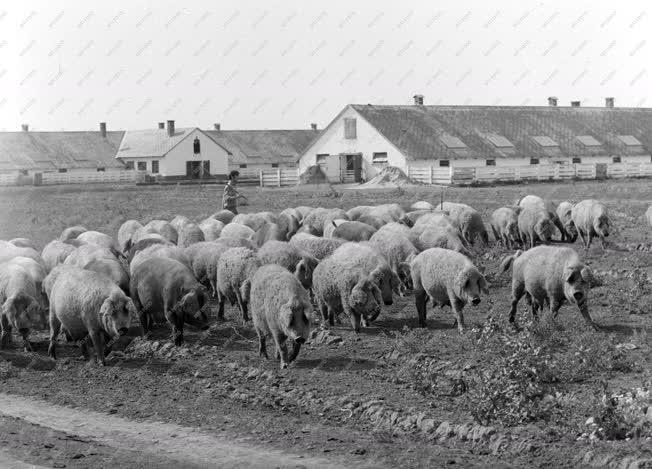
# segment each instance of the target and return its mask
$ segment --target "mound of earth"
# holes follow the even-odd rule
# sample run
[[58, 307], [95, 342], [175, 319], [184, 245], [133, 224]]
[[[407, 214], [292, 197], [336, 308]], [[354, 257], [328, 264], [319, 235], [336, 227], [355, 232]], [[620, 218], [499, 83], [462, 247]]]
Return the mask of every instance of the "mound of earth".
[[405, 174], [399, 167], [387, 166], [376, 175], [368, 181], [360, 185], [361, 188], [390, 187], [395, 187], [413, 185], [418, 185], [419, 183], [409, 178]]
[[300, 175], [300, 184], [324, 184], [328, 183], [328, 179], [319, 165], [309, 166], [305, 172]]

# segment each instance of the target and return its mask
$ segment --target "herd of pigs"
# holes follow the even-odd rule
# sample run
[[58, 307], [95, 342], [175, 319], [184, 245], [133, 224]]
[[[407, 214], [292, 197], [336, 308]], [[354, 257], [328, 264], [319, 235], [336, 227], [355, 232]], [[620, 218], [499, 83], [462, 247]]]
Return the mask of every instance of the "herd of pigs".
[[[473, 253], [491, 242], [479, 211], [460, 203], [419, 201], [406, 210], [398, 204], [356, 207], [349, 210], [304, 207], [289, 208], [279, 213], [266, 212], [238, 214], [223, 210], [196, 224], [182, 215], [171, 220], [125, 221], [115, 237], [80, 226], [69, 227], [39, 252], [28, 238], [0, 241], [0, 348], [8, 346], [14, 329], [21, 337], [26, 351], [32, 349], [28, 340], [31, 328], [50, 328], [48, 355], [55, 359], [58, 338], [77, 343], [88, 361], [92, 344], [97, 362], [104, 364], [113, 343], [128, 332], [132, 319], [139, 318], [143, 335], [158, 327], [171, 327], [174, 344], [181, 345], [185, 324], [204, 330], [209, 329], [209, 295], [218, 299], [217, 320], [223, 320], [226, 300], [237, 306], [243, 322], [252, 321], [259, 338], [259, 355], [268, 358], [266, 340], [271, 338], [282, 369], [294, 360], [309, 335], [314, 309], [321, 315], [321, 327], [327, 328], [347, 316], [357, 333], [380, 315], [382, 305], [392, 305], [393, 297], [413, 290], [419, 324], [426, 327], [426, 304], [452, 307], [460, 333], [464, 330], [463, 307], [468, 303], [479, 304], [481, 294], [489, 294], [488, 284], [480, 269], [473, 264]], [[575, 304], [590, 327], [598, 328], [589, 315], [587, 300], [589, 289], [598, 282], [575, 250], [559, 243], [573, 244], [579, 236], [587, 249], [596, 236], [604, 243], [612, 227], [607, 208], [597, 200], [584, 200], [574, 205], [564, 201], [556, 207], [538, 196], [528, 195], [514, 205], [495, 209], [489, 222], [495, 241], [516, 252], [502, 259], [500, 271], [512, 270], [510, 322], [514, 323], [517, 304], [524, 295], [535, 318], [546, 304], [554, 318], [564, 302]], [[645, 215], [652, 225], [652, 206]]]

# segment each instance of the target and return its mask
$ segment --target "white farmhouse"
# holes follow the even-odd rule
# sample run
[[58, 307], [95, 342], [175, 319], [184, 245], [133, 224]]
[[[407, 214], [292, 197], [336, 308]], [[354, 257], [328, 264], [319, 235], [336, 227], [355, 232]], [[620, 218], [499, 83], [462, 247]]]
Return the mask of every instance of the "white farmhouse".
[[652, 108], [615, 108], [613, 98], [607, 98], [605, 107], [581, 107], [578, 101], [567, 107], [557, 106], [557, 98], [549, 98], [549, 106], [423, 106], [423, 95], [415, 95], [415, 105], [347, 105], [306, 149], [300, 157], [299, 166], [301, 174], [311, 166], [320, 165], [331, 182], [356, 182], [371, 178], [385, 166], [396, 166], [407, 172], [408, 167], [445, 167], [512, 166], [547, 164], [652, 162]]
[[164, 177], [168, 179], [173, 178], [191, 179], [224, 176], [228, 173], [230, 152], [199, 128], [175, 128], [174, 120], [167, 120], [167, 127], [162, 123], [155, 129], [126, 131], [115, 158], [123, 162], [127, 169], [133, 169]]

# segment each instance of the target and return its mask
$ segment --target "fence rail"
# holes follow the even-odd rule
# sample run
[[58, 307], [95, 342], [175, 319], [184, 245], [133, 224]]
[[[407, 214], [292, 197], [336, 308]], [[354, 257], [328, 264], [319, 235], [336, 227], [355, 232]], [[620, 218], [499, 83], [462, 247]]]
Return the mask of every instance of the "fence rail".
[[[51, 173], [42, 173], [41, 182], [42, 185], [69, 184], [100, 183], [126, 183], [135, 182], [138, 176], [138, 171], [127, 170], [125, 171], [89, 172]], [[37, 178], [35, 178], [35, 184]]]
[[[456, 167], [437, 167], [431, 166], [407, 167], [407, 176], [418, 182], [429, 184], [470, 184], [480, 182], [508, 182], [536, 180], [596, 179], [599, 173], [596, 163], [581, 163], [576, 164], [563, 164], [510, 166]], [[601, 164], [606, 167], [606, 178], [623, 178], [652, 177], [652, 163], [616, 163], [612, 164]]]
[[278, 169], [276, 170], [261, 170], [259, 173], [259, 179], [260, 187], [279, 187], [296, 186], [299, 182], [299, 169]]

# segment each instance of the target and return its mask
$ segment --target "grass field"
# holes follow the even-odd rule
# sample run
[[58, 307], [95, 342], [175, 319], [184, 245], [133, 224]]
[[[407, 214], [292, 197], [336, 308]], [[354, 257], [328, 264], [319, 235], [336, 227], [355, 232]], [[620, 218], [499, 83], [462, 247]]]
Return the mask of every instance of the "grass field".
[[[491, 211], [530, 193], [558, 202], [596, 198], [608, 204], [616, 228], [608, 250], [595, 245], [586, 253], [578, 243], [574, 246], [605, 284], [591, 292], [589, 302], [592, 318], [605, 328], [601, 333], [589, 330], [574, 307], [563, 306], [556, 324], [545, 318], [533, 325], [523, 303], [519, 307], [520, 332], [507, 328], [510, 275], [497, 275], [498, 264], [507, 251], [497, 245], [479, 253], [475, 262], [485, 268], [492, 294], [477, 306], [464, 309], [469, 332], [459, 336], [450, 309], [428, 311], [428, 329], [418, 329], [413, 297], [406, 296], [385, 309], [376, 323], [356, 337], [346, 321], [312, 340], [289, 370], [279, 372], [277, 362], [258, 359], [253, 327], [240, 325], [235, 309], [227, 310], [227, 321], [213, 324], [208, 334], [189, 330], [187, 346], [174, 350], [167, 346], [169, 331], [161, 328], [148, 341], [138, 338], [104, 369], [79, 363], [77, 348], [63, 343], [55, 369], [37, 372], [31, 358], [15, 350], [0, 353], [0, 381], [3, 392], [41, 398], [49, 402], [115, 414], [132, 420], [158, 420], [230, 435], [266, 447], [348, 461], [350, 465], [428, 467], [447, 465], [506, 467], [564, 467], [618, 465], [626, 458], [652, 460], [652, 409], [652, 396], [652, 282], [652, 227], [644, 225], [643, 214], [652, 203], [652, 184], [648, 179], [445, 189], [444, 200], [470, 203], [487, 219]], [[42, 247], [66, 227], [78, 224], [114, 235], [126, 219], [173, 218], [177, 213], [199, 220], [220, 209], [221, 187], [174, 186], [166, 187], [58, 186], [37, 188], [8, 188], [0, 191], [0, 238], [29, 237]], [[442, 188], [420, 187], [407, 190], [265, 190], [241, 188], [251, 202], [240, 211], [278, 210], [297, 205], [350, 208], [354, 206], [395, 202], [408, 206], [416, 200], [439, 201]], [[51, 463], [58, 458], [69, 467], [111, 465], [106, 450], [80, 460], [43, 451], [31, 454], [31, 463]], [[39, 332], [35, 354], [45, 362], [47, 333]], [[20, 438], [8, 442], [8, 448], [20, 455]]]

